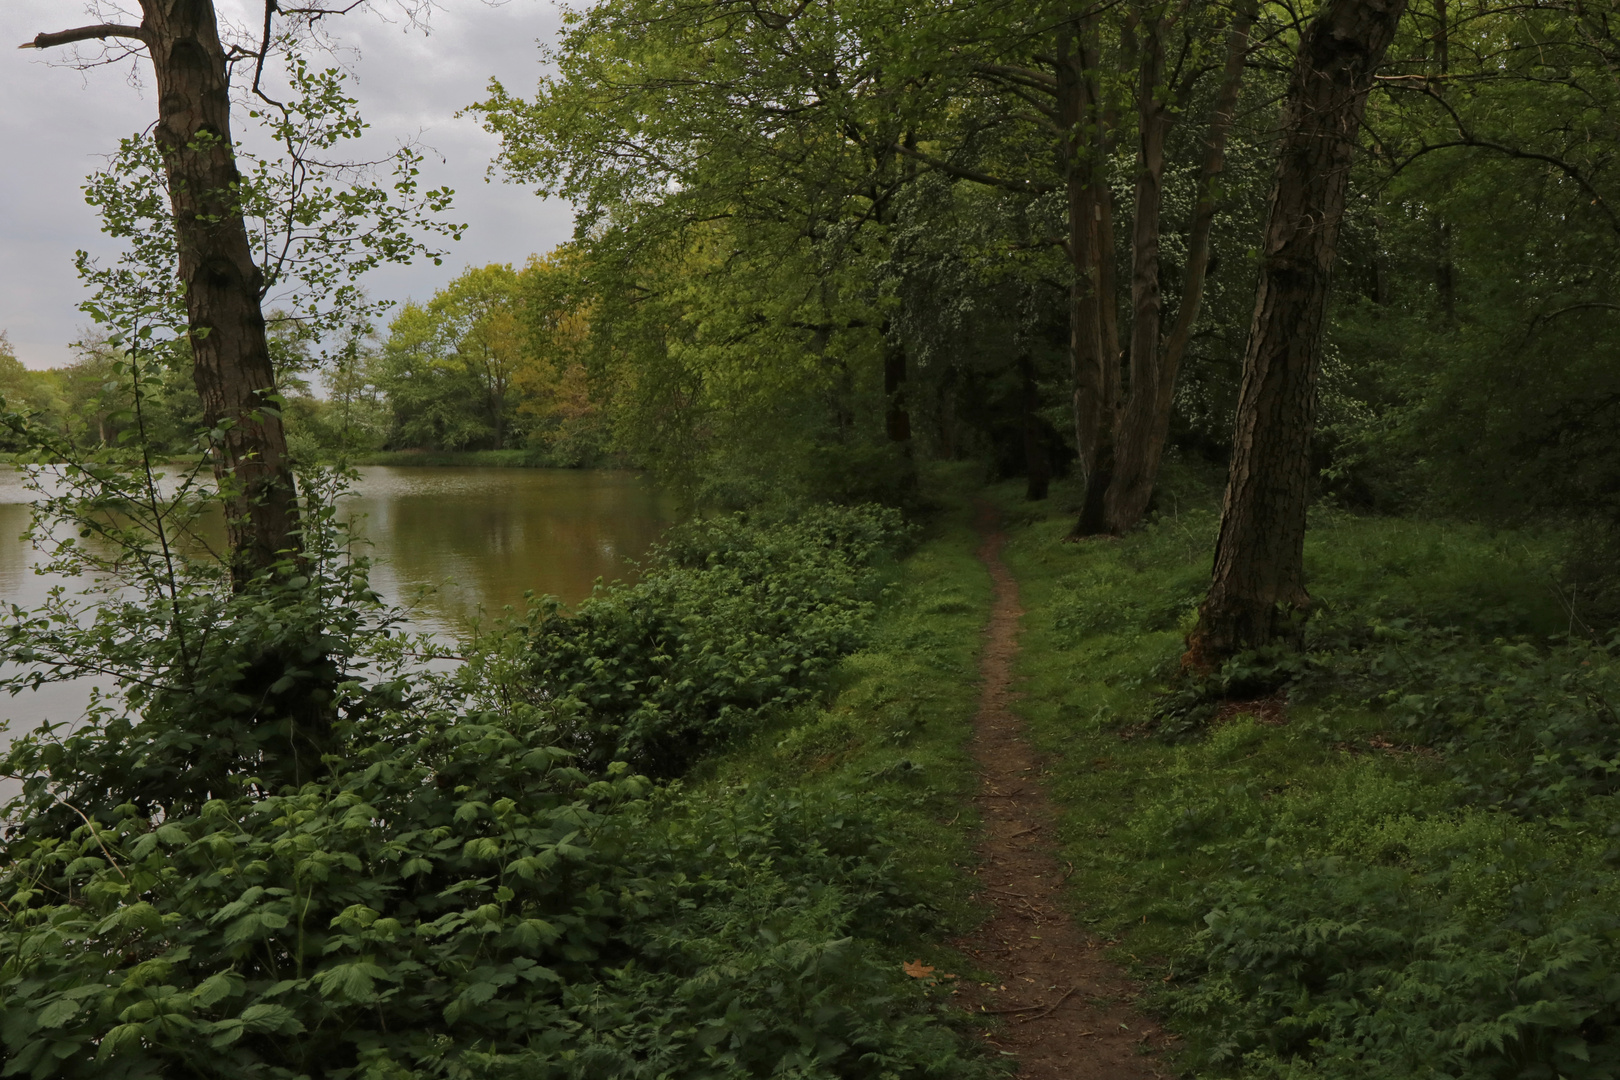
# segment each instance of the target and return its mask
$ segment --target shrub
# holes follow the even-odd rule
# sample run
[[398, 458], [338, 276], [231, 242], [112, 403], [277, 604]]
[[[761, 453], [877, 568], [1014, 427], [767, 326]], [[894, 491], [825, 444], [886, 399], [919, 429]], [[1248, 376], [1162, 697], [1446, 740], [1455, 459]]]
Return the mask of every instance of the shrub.
[[[404, 671], [390, 612], [378, 604], [317, 501], [306, 559], [238, 594], [192, 579], [110, 601], [87, 624], [18, 612], [7, 645], [33, 659], [86, 662], [99, 648], [122, 678], [127, 714], [106, 701], [83, 729], [19, 740], [7, 764], [26, 778], [0, 849], [0, 1023], [6, 1074], [34, 1077], [495, 1078], [747, 1077], [884, 1078], [982, 1075], [885, 947], [913, 939], [930, 917], [926, 887], [901, 872], [875, 799], [740, 787], [708, 789], [701, 800], [654, 786], [602, 752], [577, 762], [575, 748], [637, 748], [677, 736], [694, 753], [761, 708], [808, 693], [828, 664], [857, 645], [879, 583], [872, 562], [902, 532], [892, 514], [839, 510], [761, 530], [728, 518], [677, 532], [641, 586], [600, 596], [572, 621], [547, 608], [490, 644], [458, 679]], [[519, 671], [516, 685], [482, 685], [484, 698], [540, 693], [527, 709], [466, 711], [464, 691], [479, 679]], [[559, 721], [590, 709], [614, 740], [559, 742], [583, 729]], [[263, 656], [281, 665], [251, 681]], [[208, 629], [180, 643], [176, 627]], [[630, 681], [617, 695], [606, 670]]]
[[695, 805], [616, 770], [595, 781], [491, 717], [411, 718], [420, 736], [351, 743], [352, 768], [291, 794], [213, 800], [193, 816], [148, 820], [130, 810], [111, 828], [88, 823], [68, 837], [13, 841], [0, 890], [7, 896], [0, 970], [0, 1027], [12, 1074], [38, 1077], [297, 1076], [358, 1077], [917, 1076], [962, 1074], [951, 1033], [935, 1024], [895, 965], [872, 950], [921, 906], [858, 805], [825, 806], [747, 789]]
[[[817, 692], [829, 667], [862, 643], [882, 582], [878, 560], [895, 551], [907, 532], [893, 509], [822, 507], [791, 521], [755, 525], [741, 515], [698, 521], [673, 530], [637, 583], [603, 588], [571, 615], [549, 598], [483, 646], [487, 653], [507, 658], [510, 672], [500, 678], [503, 692], [544, 719], [554, 738], [595, 769], [617, 759], [658, 777], [678, 776], [699, 755], [728, 740], [764, 710], [796, 704]], [[473, 667], [474, 678], [487, 681], [487, 667]]]

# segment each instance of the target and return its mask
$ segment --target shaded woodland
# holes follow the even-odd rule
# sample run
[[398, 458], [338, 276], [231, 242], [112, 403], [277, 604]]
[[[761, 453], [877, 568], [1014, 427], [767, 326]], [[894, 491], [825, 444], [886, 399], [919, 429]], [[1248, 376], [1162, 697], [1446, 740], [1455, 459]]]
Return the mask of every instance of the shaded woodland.
[[[363, 274], [382, 263], [444, 257], [453, 193], [421, 189], [414, 147], [368, 165], [343, 159], [362, 106], [319, 48], [354, 10], [264, 6], [262, 33], [223, 39], [209, 0], [140, 0], [140, 21], [40, 33], [33, 48], [126, 48], [156, 76], [159, 113], [85, 187], [121, 257], [79, 261], [91, 327], [72, 367], [33, 373], [0, 347], [1, 448], [29, 471], [50, 569], [97, 584], [6, 617], [0, 688], [94, 675], [116, 686], [81, 725], [21, 734], [4, 763], [20, 784], [0, 849], [0, 1023], [10, 1076], [614, 1077], [621, 1076], [990, 1077], [1005, 1071], [916, 955], [973, 925], [962, 807], [974, 647], [989, 595], [963, 525], [972, 499], [1000, 509], [1029, 596], [1030, 725], [1060, 780], [1079, 905], [1156, 987], [1142, 1002], [1187, 1039], [1177, 1065], [1204, 1076], [1610, 1076], [1619, 1062], [1619, 799], [1620, 314], [1620, 8], [1574, 0], [1374, 0], [957, 4], [611, 0], [570, 9], [534, 89], [493, 83], [467, 111], [499, 139], [498, 173], [576, 208], [574, 240], [521, 262], [467, 268], [428, 299], [368, 297]], [[636, 467], [678, 495], [687, 515], [633, 584], [610, 585], [572, 611], [542, 597], [449, 645], [416, 637], [375, 591], [336, 510], [354, 462], [488, 451], [531, 465]], [[231, 124], [264, 124], [275, 151], [249, 155]], [[224, 514], [226, 546], [199, 544], [208, 514]]]

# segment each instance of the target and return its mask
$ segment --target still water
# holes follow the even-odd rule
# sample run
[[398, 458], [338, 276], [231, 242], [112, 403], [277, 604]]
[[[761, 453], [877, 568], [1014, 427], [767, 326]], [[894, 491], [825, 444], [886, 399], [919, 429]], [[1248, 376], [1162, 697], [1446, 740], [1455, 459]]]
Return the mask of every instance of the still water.
[[[504, 605], [523, 606], [525, 591], [555, 595], [572, 604], [589, 595], [596, 580], [626, 578], [673, 517], [669, 501], [636, 475], [618, 471], [505, 468], [363, 467], [354, 495], [345, 501], [346, 515], [371, 547], [374, 586], [388, 600], [411, 604], [413, 626], [451, 639], [480, 610], [497, 615]], [[28, 524], [30, 495], [15, 472], [0, 465], [0, 603], [33, 607], [56, 581], [33, 572], [42, 557], [19, 537]], [[0, 717], [15, 735], [45, 720], [70, 721], [78, 716], [89, 687], [67, 685], [12, 697], [0, 696]]]

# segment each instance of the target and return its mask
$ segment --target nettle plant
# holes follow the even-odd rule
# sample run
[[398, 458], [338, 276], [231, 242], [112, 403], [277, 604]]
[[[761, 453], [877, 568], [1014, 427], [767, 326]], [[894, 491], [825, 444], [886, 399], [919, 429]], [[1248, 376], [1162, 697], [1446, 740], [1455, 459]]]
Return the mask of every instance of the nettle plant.
[[[546, 709], [479, 710], [465, 682], [414, 670], [394, 612], [373, 594], [333, 507], [340, 477], [304, 477], [302, 553], [239, 589], [207, 550], [210, 493], [192, 472], [159, 477], [136, 439], [41, 477], [40, 522], [57, 528], [56, 566], [99, 575], [93, 611], [58, 593], [41, 613], [12, 612], [6, 654], [37, 666], [10, 686], [88, 671], [115, 678], [121, 694], [98, 702], [81, 728], [35, 732], [14, 744], [0, 769], [24, 782], [0, 842], [0, 1032], [9, 1074], [36, 1077], [568, 1077], [701, 1076], [902, 1077], [983, 1075], [884, 949], [914, 934], [929, 897], [897, 867], [878, 806], [852, 797], [755, 790], [709, 791], [695, 800], [632, 775], [621, 761], [578, 763]], [[893, 538], [884, 515], [838, 512], [795, 526], [750, 531], [734, 519], [686, 531], [665, 552], [671, 567], [655, 591], [689, 615], [735, 613], [737, 601], [799, 594], [774, 627], [817, 656], [848, 649], [874, 581], [859, 570]], [[738, 671], [772, 661], [771, 698], [805, 674], [751, 622], [726, 635], [720, 618], [698, 628]], [[687, 734], [702, 694], [649, 695], [637, 721]], [[742, 560], [747, 585], [698, 573]], [[716, 699], [716, 720], [734, 723], [741, 703]], [[624, 649], [605, 646], [602, 663], [617, 665]], [[800, 557], [820, 580], [790, 572]], [[127, 369], [139, 386], [138, 351]], [[561, 632], [547, 607], [546, 634]]]

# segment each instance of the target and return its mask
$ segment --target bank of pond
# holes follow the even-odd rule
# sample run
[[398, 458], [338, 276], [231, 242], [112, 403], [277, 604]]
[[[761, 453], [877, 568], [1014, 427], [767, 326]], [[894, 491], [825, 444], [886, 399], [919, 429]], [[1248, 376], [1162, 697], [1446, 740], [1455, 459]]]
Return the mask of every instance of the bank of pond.
[[[1010, 1065], [974, 1036], [995, 1018], [953, 1008], [950, 981], [914, 978], [907, 969], [983, 975], [945, 943], [974, 925], [972, 767], [965, 751], [977, 695], [975, 662], [991, 593], [969, 524], [972, 497], [999, 505], [1024, 603], [1022, 712], [1051, 775], [1075, 909], [1142, 985], [1140, 1001], [1182, 1036], [1172, 1067], [1203, 1077], [1613, 1076], [1620, 1058], [1615, 778], [1620, 772], [1616, 643], [1590, 630], [1550, 584], [1553, 544], [1472, 526], [1318, 513], [1308, 551], [1318, 613], [1304, 654], [1245, 656], [1202, 683], [1178, 676], [1181, 643], [1206, 579], [1216, 517], [1208, 498], [1190, 497], [1125, 539], [1063, 543], [1070, 491], [1042, 505], [943, 469], [929, 476], [932, 511], [909, 523], [887, 509], [826, 507], [777, 518], [717, 516], [673, 528], [636, 581], [482, 625], [455, 671], [413, 670], [379, 607], [335, 628], [329, 609], [286, 596], [276, 620], [230, 596], [195, 611], [223, 628], [197, 657], [170, 645], [172, 679], [88, 728], [20, 739], [4, 769], [27, 779], [0, 884], [0, 1028], [12, 1076], [973, 1077], [1003, 1075]], [[320, 586], [363, 596], [336, 566]]]

